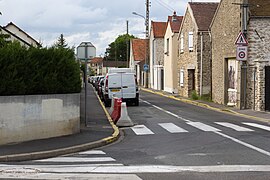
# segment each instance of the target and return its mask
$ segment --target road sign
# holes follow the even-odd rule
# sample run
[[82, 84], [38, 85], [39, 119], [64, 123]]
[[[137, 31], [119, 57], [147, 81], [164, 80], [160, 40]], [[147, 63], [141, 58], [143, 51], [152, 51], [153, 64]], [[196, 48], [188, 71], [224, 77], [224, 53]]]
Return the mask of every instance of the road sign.
[[143, 68], [144, 66], [144, 71], [148, 71], [149, 69], [149, 65], [148, 64], [144, 64]]
[[247, 40], [242, 32], [240, 32], [235, 42], [236, 46], [237, 45], [247, 46], [248, 45], [248, 41]]
[[82, 42], [77, 48], [77, 58], [80, 59], [89, 59], [91, 57], [95, 57], [96, 55], [96, 49], [94, 45], [90, 42]]
[[247, 56], [248, 48], [247, 46], [237, 46], [237, 55], [236, 56], [237, 60], [244, 61], [246, 61], [247, 60]]

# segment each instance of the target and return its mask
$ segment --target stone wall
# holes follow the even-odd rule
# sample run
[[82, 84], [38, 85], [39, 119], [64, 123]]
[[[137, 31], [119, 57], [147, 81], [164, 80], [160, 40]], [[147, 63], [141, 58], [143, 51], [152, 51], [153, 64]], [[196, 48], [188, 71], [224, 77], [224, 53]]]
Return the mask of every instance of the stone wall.
[[30, 140], [41, 139], [78, 133], [80, 132], [80, 94], [63, 94], [61, 95], [38, 95], [16, 96], [0, 96], [0, 144], [6, 144], [10, 143], [28, 141]]
[[237, 36], [241, 29], [240, 6], [235, 5], [232, 3], [241, 3], [241, 0], [221, 0], [220, 4], [215, 17], [214, 18], [213, 23], [211, 28], [212, 44], [212, 98], [214, 102], [218, 103], [223, 104], [227, 103], [225, 98], [227, 89], [225, 80], [226, 79], [227, 59], [236, 59], [236, 50], [235, 41]]
[[269, 44], [270, 40], [270, 33], [269, 29], [270, 25], [270, 17], [266, 18], [251, 18], [249, 23], [248, 38], [249, 45], [248, 54], [248, 61], [247, 84], [247, 101], [246, 108], [253, 109], [257, 111], [265, 111], [265, 66], [270, 66], [270, 48]]
[[[184, 40], [184, 51], [181, 53], [179, 48], [178, 70], [178, 89], [181, 96], [187, 97], [191, 97], [191, 84], [189, 75], [188, 70], [195, 70], [195, 89], [198, 95], [200, 93], [200, 80], [201, 72], [200, 74], [201, 68], [201, 37], [202, 35], [203, 47], [202, 63], [203, 67], [203, 75], [202, 94], [209, 94], [211, 89], [211, 42], [209, 32], [197, 32], [197, 28], [193, 21], [189, 11], [187, 11], [180, 34], [183, 34]], [[188, 40], [189, 32], [193, 32], [193, 51], [190, 51], [188, 45]], [[184, 69], [184, 85], [180, 87], [180, 71]], [[180, 48], [180, 38], [178, 42]]]

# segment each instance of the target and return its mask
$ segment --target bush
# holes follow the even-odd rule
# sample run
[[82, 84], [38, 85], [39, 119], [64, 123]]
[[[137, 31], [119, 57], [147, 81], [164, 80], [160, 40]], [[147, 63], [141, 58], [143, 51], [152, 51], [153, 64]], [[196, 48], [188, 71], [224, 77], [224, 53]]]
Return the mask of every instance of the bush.
[[18, 42], [14, 42], [0, 48], [0, 95], [19, 95], [42, 94], [50, 94], [73, 93], [80, 92], [81, 89], [80, 72], [79, 64], [75, 60], [73, 49], [59, 48], [31, 48], [27, 49], [19, 44]]
[[191, 96], [192, 99], [194, 100], [198, 100], [199, 98], [199, 96], [195, 90], [193, 90]]

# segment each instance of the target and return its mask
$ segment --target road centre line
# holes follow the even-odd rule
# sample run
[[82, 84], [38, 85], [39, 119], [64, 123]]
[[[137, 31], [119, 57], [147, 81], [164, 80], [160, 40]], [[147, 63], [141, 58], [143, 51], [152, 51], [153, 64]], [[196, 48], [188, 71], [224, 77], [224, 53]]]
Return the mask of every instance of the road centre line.
[[[246, 147], [256, 151], [265, 155], [270, 156], [270, 152], [266, 151], [262, 149], [252, 145], [244, 142], [235, 138], [222, 133], [217, 131], [211, 131], [214, 133], [219, 135], [223, 137], [231, 140]], [[256, 127], [270, 131], [270, 128], [266, 126], [260, 125], [253, 123], [242, 123], [251, 126]], [[195, 127], [199, 127], [198, 124], [199, 122], [192, 122], [192, 121], [182, 118], [182, 120], [186, 121], [188, 125], [189, 124], [192, 125], [192, 124], [197, 126]], [[148, 102], [148, 104], [152, 105], [153, 107], [157, 108], [166, 113], [167, 110], [165, 110]], [[206, 124], [200, 123], [204, 125]], [[180, 120], [181, 118], [181, 117], [179, 118]], [[196, 124], [194, 123], [198, 123]], [[209, 127], [211, 127], [210, 125]], [[212, 130], [214, 130], [213, 128]]]
[[270, 152], [264, 150], [250, 144], [246, 143], [242, 141], [227, 135], [220, 132], [215, 131], [214, 133], [215, 133], [226, 138], [231, 140], [237, 143], [247, 147], [261, 153], [265, 155], [270, 156]]

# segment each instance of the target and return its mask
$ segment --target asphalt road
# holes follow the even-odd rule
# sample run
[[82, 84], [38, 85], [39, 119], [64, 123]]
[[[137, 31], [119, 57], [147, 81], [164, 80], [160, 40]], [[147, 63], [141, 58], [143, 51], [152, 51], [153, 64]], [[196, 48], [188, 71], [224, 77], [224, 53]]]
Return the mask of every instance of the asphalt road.
[[[137, 126], [121, 129], [125, 136], [117, 142], [107, 146], [98, 149], [98, 151], [90, 151], [59, 157], [36, 161], [23, 162], [19, 165], [27, 164], [27, 170], [17, 169], [16, 165], [13, 167], [19, 172], [26, 171], [27, 177], [31, 178], [35, 177], [40, 179], [44, 176], [38, 174], [35, 170], [45, 173], [46, 177], [59, 178], [70, 178], [85, 179], [90, 178], [95, 179], [127, 179], [131, 180], [136, 179], [168, 179], [183, 179], [188, 180], [203, 179], [212, 180], [221, 179], [254, 180], [252, 179], [266, 180], [270, 179], [270, 127], [267, 123], [251, 120], [246, 118], [223, 113], [192, 105], [150, 93], [145, 92], [141, 92], [140, 97], [140, 106], [128, 106], [128, 115]], [[10, 165], [6, 171], [12, 171]]]

